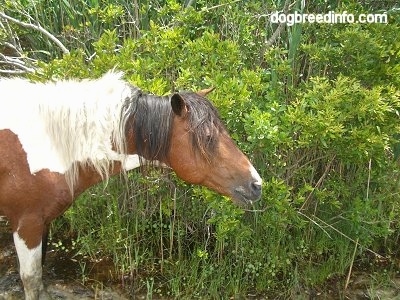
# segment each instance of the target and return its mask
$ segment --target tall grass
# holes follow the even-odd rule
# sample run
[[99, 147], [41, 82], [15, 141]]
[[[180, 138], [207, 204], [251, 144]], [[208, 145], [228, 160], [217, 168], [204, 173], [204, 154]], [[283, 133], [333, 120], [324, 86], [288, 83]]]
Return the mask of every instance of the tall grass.
[[[72, 50], [77, 49], [82, 49], [90, 56], [93, 52], [93, 43], [98, 40], [103, 33], [108, 30], [117, 29], [121, 37], [138, 37], [141, 28], [148, 22], [142, 22], [139, 16], [139, 7], [137, 1], [127, 1], [123, 0], [117, 1], [79, 0], [80, 1], [57, 0], [24, 1], [7, 1], [4, 8], [6, 12], [14, 16], [30, 23], [39, 24], [44, 27], [64, 43], [68, 49]], [[46, 37], [22, 29], [20, 36], [23, 40], [23, 47], [33, 49], [33, 56], [46, 60], [60, 56], [61, 52], [57, 47], [49, 42]]]

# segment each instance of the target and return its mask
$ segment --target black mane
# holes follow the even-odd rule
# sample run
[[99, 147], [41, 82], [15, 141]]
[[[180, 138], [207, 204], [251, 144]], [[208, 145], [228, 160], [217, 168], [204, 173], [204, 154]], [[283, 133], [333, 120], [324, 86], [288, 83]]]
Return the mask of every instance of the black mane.
[[[135, 146], [136, 144], [137, 154], [151, 161], [154, 160], [163, 161], [167, 158], [170, 148], [170, 144], [174, 114], [170, 102], [170, 97], [166, 96], [162, 97], [148, 94], [144, 94], [139, 90], [132, 88], [132, 97], [126, 105], [129, 111], [127, 115], [128, 121], [126, 131], [133, 126]], [[200, 154], [210, 161], [216, 151], [219, 139], [219, 134], [226, 130], [220, 120], [218, 113], [211, 103], [205, 98], [193, 93], [187, 92], [179, 95], [184, 99], [188, 112], [187, 116], [191, 142], [194, 152]]]
[[195, 153], [199, 153], [208, 160], [211, 161], [217, 149], [220, 134], [226, 131], [226, 130], [220, 119], [218, 112], [209, 100], [193, 92], [181, 93], [181, 95], [184, 100], [188, 110], [188, 120], [192, 146]]

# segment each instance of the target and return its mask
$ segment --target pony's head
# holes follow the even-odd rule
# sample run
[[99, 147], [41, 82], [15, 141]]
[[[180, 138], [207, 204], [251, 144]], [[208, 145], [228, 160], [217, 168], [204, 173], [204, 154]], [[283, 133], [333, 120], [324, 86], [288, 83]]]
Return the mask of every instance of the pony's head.
[[238, 204], [248, 204], [260, 197], [262, 180], [259, 175], [246, 156], [239, 150], [223, 125], [215, 108], [205, 97], [212, 90], [204, 90], [197, 93], [174, 94], [171, 98], [171, 104], [174, 115], [172, 128], [170, 149], [166, 164], [171, 166], [179, 177], [188, 182], [205, 186], [222, 194], [229, 196]]
[[150, 95], [142, 95], [137, 99], [134, 110], [132, 123], [134, 147], [136, 153], [148, 160], [157, 160], [171, 167], [180, 178], [189, 183], [205, 186], [221, 194], [231, 197], [236, 204], [243, 205], [249, 204], [260, 198], [262, 181], [259, 175], [246, 156], [239, 150], [223, 125], [215, 108], [204, 96], [211, 90], [204, 90], [197, 93], [176, 93], [169, 97], [158, 97]]

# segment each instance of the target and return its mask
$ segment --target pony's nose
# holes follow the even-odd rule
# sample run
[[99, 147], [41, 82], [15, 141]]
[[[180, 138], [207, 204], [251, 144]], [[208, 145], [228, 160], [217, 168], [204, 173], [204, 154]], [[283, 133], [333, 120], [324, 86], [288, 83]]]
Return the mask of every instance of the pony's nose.
[[255, 198], [259, 198], [261, 195], [262, 190], [262, 186], [260, 182], [259, 181], [255, 181], [250, 184], [251, 191], [253, 195]]

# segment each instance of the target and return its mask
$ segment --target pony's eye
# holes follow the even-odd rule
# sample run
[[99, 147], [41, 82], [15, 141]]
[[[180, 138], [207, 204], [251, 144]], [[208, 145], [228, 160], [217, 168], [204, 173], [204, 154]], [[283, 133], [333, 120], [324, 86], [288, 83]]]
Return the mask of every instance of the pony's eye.
[[217, 142], [218, 139], [216, 134], [211, 132], [210, 132], [206, 135], [205, 140], [206, 144], [211, 147], [214, 147]]
[[208, 144], [212, 142], [214, 137], [213, 136], [213, 129], [211, 128], [207, 128], [206, 131], [206, 135], [205, 139]]

